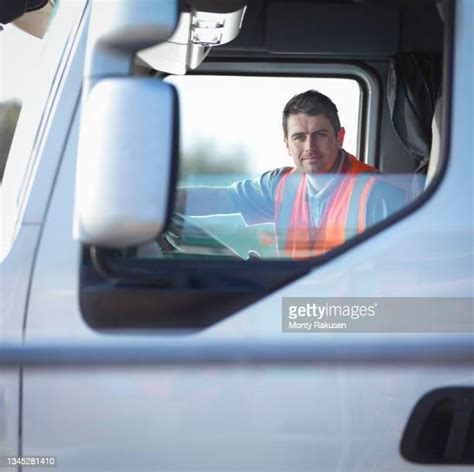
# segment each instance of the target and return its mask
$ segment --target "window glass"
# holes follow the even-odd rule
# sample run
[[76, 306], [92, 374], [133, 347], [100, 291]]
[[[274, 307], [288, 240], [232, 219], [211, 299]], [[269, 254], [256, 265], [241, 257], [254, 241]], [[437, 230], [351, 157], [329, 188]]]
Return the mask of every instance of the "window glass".
[[316, 89], [334, 98], [341, 120], [346, 129], [345, 148], [353, 154], [358, 154], [358, 145], [357, 140], [359, 124], [360, 88], [358, 82], [352, 79], [330, 78], [248, 77], [237, 76], [171, 76], [167, 80], [177, 88], [180, 102], [180, 113], [181, 175], [188, 182], [202, 181], [203, 175], [243, 175], [256, 177], [270, 169], [294, 164], [286, 151], [283, 140], [282, 121], [282, 111], [286, 103], [292, 96], [309, 89]]
[[[177, 211], [185, 217], [180, 221], [181, 235], [173, 241], [181, 257], [204, 255], [231, 255], [234, 251], [242, 258], [254, 257], [271, 258], [285, 256], [278, 246], [279, 235], [271, 216], [276, 210], [272, 197], [267, 195], [276, 191], [277, 181], [281, 176], [278, 170], [294, 167], [293, 157], [289, 155], [296, 142], [285, 138], [282, 123], [282, 111], [289, 99], [302, 92], [314, 89], [334, 99], [341, 123], [345, 127], [344, 150], [357, 157], [359, 150], [361, 91], [359, 83], [355, 79], [337, 78], [307, 78], [256, 76], [173, 76], [166, 79], [177, 88], [180, 101], [180, 133], [181, 153]], [[185, 188], [194, 193], [195, 187], [204, 187], [212, 188], [232, 187], [232, 195], [228, 196], [218, 193], [210, 198], [220, 200], [242, 198], [255, 206], [239, 213], [229, 214], [195, 215], [200, 212], [198, 199], [194, 201], [193, 194], [187, 195], [187, 203], [183, 206], [179, 195]], [[328, 139], [323, 134], [327, 123], [323, 123], [319, 135], [310, 138], [324, 141]], [[211, 233], [206, 235], [200, 228]]]

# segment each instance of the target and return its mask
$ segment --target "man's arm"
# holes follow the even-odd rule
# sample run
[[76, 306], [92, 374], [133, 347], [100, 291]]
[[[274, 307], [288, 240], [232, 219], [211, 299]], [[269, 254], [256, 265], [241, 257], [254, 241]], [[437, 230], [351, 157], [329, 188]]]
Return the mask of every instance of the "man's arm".
[[191, 216], [200, 216], [241, 214], [247, 225], [274, 222], [274, 197], [277, 186], [286, 167], [264, 173], [258, 179], [246, 179], [238, 181], [227, 187], [212, 187], [200, 186], [178, 187], [177, 192], [175, 209], [178, 213], [182, 213]]
[[190, 187], [179, 187], [177, 190], [175, 205], [175, 211], [191, 216], [203, 216], [240, 213], [239, 209], [233, 197], [234, 190], [230, 187], [216, 187], [192, 186]]

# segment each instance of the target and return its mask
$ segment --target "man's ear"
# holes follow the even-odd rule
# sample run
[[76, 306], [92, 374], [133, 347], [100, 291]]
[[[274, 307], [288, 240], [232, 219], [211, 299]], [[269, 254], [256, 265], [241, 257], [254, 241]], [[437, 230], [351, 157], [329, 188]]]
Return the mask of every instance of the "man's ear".
[[344, 127], [341, 127], [339, 131], [337, 133], [337, 141], [340, 147], [344, 146], [343, 145], [345, 135], [345, 131]]

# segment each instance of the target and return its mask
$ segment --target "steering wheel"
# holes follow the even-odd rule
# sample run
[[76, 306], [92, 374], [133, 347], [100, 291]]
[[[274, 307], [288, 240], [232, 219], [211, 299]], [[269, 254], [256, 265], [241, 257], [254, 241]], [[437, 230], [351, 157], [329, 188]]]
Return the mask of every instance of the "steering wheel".
[[162, 251], [164, 256], [177, 257], [184, 255], [202, 256], [207, 258], [212, 257], [221, 257], [239, 259], [243, 259], [236, 251], [211, 232], [190, 219], [180, 214], [175, 212], [172, 217], [166, 232], [159, 236], [156, 240]]

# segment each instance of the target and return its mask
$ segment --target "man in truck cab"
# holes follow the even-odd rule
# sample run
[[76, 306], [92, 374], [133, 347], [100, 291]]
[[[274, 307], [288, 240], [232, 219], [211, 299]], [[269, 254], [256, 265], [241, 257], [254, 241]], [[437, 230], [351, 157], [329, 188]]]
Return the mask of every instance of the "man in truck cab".
[[322, 254], [344, 243], [349, 239], [382, 220], [400, 208], [405, 202], [404, 192], [388, 183], [376, 168], [363, 163], [343, 149], [345, 129], [340, 124], [337, 108], [330, 98], [313, 89], [292, 97], [283, 110], [283, 125], [284, 141], [288, 154], [293, 160], [295, 167], [283, 167], [262, 174], [259, 178], [242, 180], [227, 187], [182, 187], [178, 189], [177, 210], [193, 216], [240, 213], [247, 225], [274, 222], [278, 248], [280, 255], [299, 259]]

